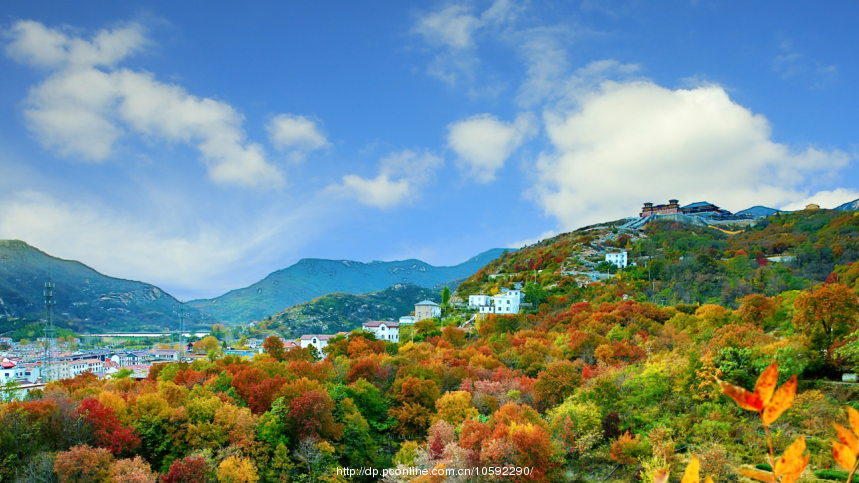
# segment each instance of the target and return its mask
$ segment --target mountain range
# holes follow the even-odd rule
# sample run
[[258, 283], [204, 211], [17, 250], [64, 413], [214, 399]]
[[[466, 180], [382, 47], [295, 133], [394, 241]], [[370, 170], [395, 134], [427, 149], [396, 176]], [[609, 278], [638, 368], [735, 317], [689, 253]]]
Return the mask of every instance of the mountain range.
[[[80, 333], [119, 332], [129, 331], [140, 332], [174, 330], [179, 327], [179, 301], [156, 285], [111, 277], [100, 273], [81, 262], [56, 258], [20, 240], [0, 240], [0, 321], [0, 335], [23, 324], [45, 319], [44, 283], [50, 278], [55, 284], [55, 325]], [[305, 259], [288, 268], [274, 272], [252, 286], [232, 291], [214, 299], [193, 301], [186, 304], [186, 329], [205, 328], [219, 322], [244, 323], [273, 316], [288, 308], [328, 294], [360, 294], [382, 290], [400, 284], [415, 284], [414, 288], [400, 291], [396, 294], [424, 298], [447, 285], [454, 289], [457, 284], [503, 253], [503, 249], [492, 249], [453, 267], [436, 267], [419, 260], [365, 263], [343, 260]], [[369, 302], [355, 299], [359, 306], [376, 307], [368, 312], [374, 316], [389, 316], [392, 310], [397, 313], [418, 300], [401, 300], [395, 296], [382, 295], [368, 298]]]
[[289, 267], [272, 273], [262, 280], [247, 287], [231, 291], [219, 297], [189, 301], [189, 305], [227, 323], [245, 323], [262, 320], [289, 307], [332, 293], [360, 294], [377, 291], [399, 284], [413, 284], [427, 289], [447, 285], [454, 289], [458, 283], [504, 253], [505, 249], [491, 249], [455, 266], [434, 266], [416, 259], [386, 262], [377, 261], [366, 263], [344, 260], [304, 259]]

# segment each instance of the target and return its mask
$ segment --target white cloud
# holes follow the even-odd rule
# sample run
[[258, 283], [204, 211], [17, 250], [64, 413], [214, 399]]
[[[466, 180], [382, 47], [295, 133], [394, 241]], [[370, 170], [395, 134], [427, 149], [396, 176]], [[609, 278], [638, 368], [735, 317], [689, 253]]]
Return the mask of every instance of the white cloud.
[[267, 126], [271, 143], [280, 151], [289, 151], [293, 159], [298, 161], [303, 160], [307, 152], [329, 147], [330, 144], [321, 130], [317, 121], [304, 116], [288, 114], [281, 114], [272, 119]]
[[827, 151], [810, 148], [797, 152], [770, 139], [771, 129], [767, 119], [731, 101], [725, 91], [716, 85], [687, 90], [672, 90], [644, 81], [618, 83], [606, 81], [591, 91], [574, 91], [576, 106], [570, 109], [548, 109], [544, 115], [547, 131], [554, 150], [540, 154], [536, 167], [537, 179], [532, 194], [548, 215], [556, 217], [562, 229], [571, 229], [592, 223], [635, 215], [644, 201], [658, 202], [676, 197], [684, 203], [706, 200], [733, 210], [739, 210], [755, 205], [779, 206], [806, 196], [798, 186], [810, 178], [830, 175], [850, 162], [850, 156], [837, 150]]
[[384, 209], [391, 208], [414, 199], [419, 195], [420, 187], [432, 179], [436, 170], [445, 163], [443, 159], [426, 151], [422, 153], [406, 150], [393, 154], [381, 160], [379, 174], [374, 178], [365, 178], [352, 174], [344, 176], [341, 184], [328, 186], [326, 193], [353, 198], [366, 205]]
[[447, 125], [447, 145], [458, 154], [460, 168], [480, 183], [485, 183], [493, 180], [497, 172], [516, 149], [526, 140], [535, 134], [535, 117], [529, 113], [522, 113], [512, 123], [504, 122], [489, 114], [481, 114]]
[[[272, 260], [298, 248], [316, 234], [327, 217], [319, 217], [319, 210], [330, 209], [316, 202], [294, 208], [287, 213], [257, 213], [253, 219], [220, 227], [201, 221], [189, 223], [184, 218], [165, 215], [161, 209], [154, 219], [147, 213], [131, 214], [97, 202], [80, 200], [66, 201], [45, 193], [36, 191], [14, 191], [0, 198], [0, 239], [20, 239], [56, 257], [77, 260], [109, 276], [138, 280], [158, 285], [176, 296], [215, 296], [244, 283], [253, 283], [270, 271]], [[144, 205], [150, 206], [180, 203], [179, 211], [192, 204], [180, 197], [165, 203], [163, 197]]]
[[787, 211], [802, 210], [809, 204], [816, 204], [825, 209], [832, 209], [849, 202], [859, 199], [859, 192], [853, 189], [841, 188], [827, 191], [819, 191], [808, 197], [802, 200], [784, 205], [780, 209]]
[[439, 11], [428, 13], [420, 17], [413, 30], [424, 37], [428, 42], [457, 49], [471, 47], [473, 33], [480, 25], [480, 19], [470, 14], [467, 8], [462, 5], [451, 5]]
[[20, 62], [54, 69], [45, 81], [32, 89], [26, 102], [25, 117], [30, 128], [43, 145], [65, 156], [79, 156], [87, 161], [102, 162], [113, 155], [115, 144], [127, 132], [196, 146], [212, 180], [218, 183], [252, 187], [275, 187], [283, 184], [283, 176], [279, 169], [268, 162], [261, 145], [247, 142], [242, 128], [243, 116], [227, 103], [190, 95], [182, 87], [157, 81], [152, 74], [117, 68], [115, 64], [144, 47], [147, 42], [139, 25], [101, 31], [89, 40], [70, 36], [33, 21], [20, 21], [5, 33], [12, 40], [6, 47], [7, 54]]
[[517, 14], [520, 9], [513, 0], [496, 0], [478, 15], [469, 4], [450, 4], [439, 10], [420, 14], [411, 32], [422, 37], [426, 43], [437, 50], [427, 69], [429, 74], [451, 85], [456, 84], [462, 76], [471, 77], [474, 69], [479, 62], [475, 52], [477, 45], [476, 38], [481, 30], [498, 28], [511, 21]]

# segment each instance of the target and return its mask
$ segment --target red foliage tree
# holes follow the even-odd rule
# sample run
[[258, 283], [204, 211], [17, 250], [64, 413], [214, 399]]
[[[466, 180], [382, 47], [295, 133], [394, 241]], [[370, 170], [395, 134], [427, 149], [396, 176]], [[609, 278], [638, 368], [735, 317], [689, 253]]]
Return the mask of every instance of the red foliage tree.
[[208, 470], [207, 463], [203, 458], [187, 456], [183, 459], [174, 461], [167, 474], [161, 476], [160, 483], [206, 483]]
[[123, 427], [116, 414], [114, 409], [104, 406], [96, 398], [85, 398], [80, 404], [76, 413], [92, 426], [98, 447], [105, 448], [115, 455], [132, 453], [140, 444], [141, 440], [131, 427]]

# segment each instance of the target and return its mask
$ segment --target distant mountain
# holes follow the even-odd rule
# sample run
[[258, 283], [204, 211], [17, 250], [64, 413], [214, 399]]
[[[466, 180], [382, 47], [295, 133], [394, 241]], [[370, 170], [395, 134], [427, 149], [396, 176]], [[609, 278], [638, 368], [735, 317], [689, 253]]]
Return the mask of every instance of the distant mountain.
[[859, 210], [859, 199], [852, 201], [841, 205], [835, 208], [835, 210], [842, 211]]
[[268, 327], [286, 336], [297, 336], [314, 333], [335, 333], [341, 331], [350, 331], [360, 327], [363, 322], [375, 320], [394, 320], [413, 311], [415, 302], [427, 299], [440, 300], [441, 290], [425, 288], [412, 284], [397, 284], [384, 290], [358, 295], [339, 293], [329, 294], [294, 306], [274, 315]]
[[[55, 322], [59, 327], [67, 327], [78, 333], [95, 333], [105, 331], [148, 331], [179, 328], [178, 301], [154, 285], [106, 276], [79, 262], [53, 257], [19, 240], [0, 240], [0, 318], [39, 320], [45, 318], [44, 285], [50, 275], [55, 285], [54, 293], [56, 304], [54, 308]], [[188, 327], [212, 325], [215, 321], [194, 309], [189, 307], [186, 323]]]
[[248, 287], [231, 291], [217, 298], [190, 301], [190, 305], [228, 323], [245, 323], [265, 318], [292, 306], [332, 293], [361, 294], [380, 290], [399, 284], [410, 283], [424, 288], [437, 287], [444, 284], [456, 285], [453, 281], [472, 275], [487, 264], [502, 255], [505, 249], [491, 249], [455, 266], [437, 267], [415, 259], [400, 261], [366, 263], [344, 260], [304, 259], [292, 266], [272, 273], [260, 281]]
[[745, 215], [747, 214], [752, 216], [755, 218], [762, 218], [771, 216], [781, 211], [771, 208], [758, 205], [741, 211], [736, 213], [736, 215]]

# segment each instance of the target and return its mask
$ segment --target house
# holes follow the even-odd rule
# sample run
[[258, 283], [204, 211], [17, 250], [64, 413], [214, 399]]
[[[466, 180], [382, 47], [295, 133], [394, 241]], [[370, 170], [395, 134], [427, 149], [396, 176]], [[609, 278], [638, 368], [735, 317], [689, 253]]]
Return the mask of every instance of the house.
[[474, 309], [479, 309], [480, 307], [487, 306], [491, 305], [491, 296], [483, 294], [477, 294], [473, 295], [469, 295], [468, 307]]
[[382, 340], [397, 343], [399, 342], [399, 324], [394, 322], [382, 321], [372, 321], [370, 322], [366, 322], [362, 324], [362, 329], [368, 332], [372, 332], [378, 340]]
[[521, 300], [517, 292], [510, 292], [502, 294], [496, 295], [492, 297], [493, 313], [498, 314], [518, 314], [520, 309], [520, 304]]
[[655, 205], [649, 201], [645, 203], [639, 216], [643, 218], [653, 215], [684, 214], [691, 215], [701, 214], [720, 215], [731, 215], [731, 212], [723, 209], [711, 203], [705, 201], [692, 203], [688, 205], [681, 207], [677, 199], [671, 199], [668, 204]]
[[328, 344], [329, 339], [335, 337], [335, 335], [321, 334], [310, 334], [306, 335], [301, 335], [300, 342], [301, 348], [314, 347], [321, 353], [322, 351]]
[[0, 345], [4, 345], [4, 344], [9, 346], [12, 347], [16, 345], [10, 337], [0, 337]]
[[179, 357], [178, 351], [174, 349], [156, 349], [149, 351], [152, 355], [152, 360], [165, 361], [178, 361]]
[[413, 325], [415, 322], [415, 316], [403, 316], [399, 318], [399, 324], [402, 325]]
[[428, 300], [424, 300], [415, 305], [415, 322], [430, 318], [441, 317], [441, 309], [440, 305]]
[[605, 255], [605, 261], [613, 264], [619, 268], [626, 268], [628, 264], [628, 256], [626, 251], [621, 251], [619, 252], [609, 253]]

